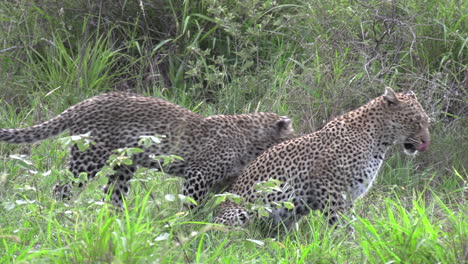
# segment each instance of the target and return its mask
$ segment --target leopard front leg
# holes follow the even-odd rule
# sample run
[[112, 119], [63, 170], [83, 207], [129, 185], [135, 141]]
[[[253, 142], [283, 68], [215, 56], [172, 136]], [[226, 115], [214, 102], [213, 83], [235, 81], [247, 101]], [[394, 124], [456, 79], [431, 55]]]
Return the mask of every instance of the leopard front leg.
[[111, 204], [119, 208], [123, 208], [123, 201], [127, 195], [129, 191], [130, 187], [130, 183], [129, 182], [136, 170], [135, 166], [131, 165], [124, 165], [114, 168], [115, 173], [109, 176], [108, 183], [104, 188], [104, 192], [110, 194], [110, 200]]
[[[203, 162], [200, 161], [196, 162], [192, 162], [186, 167], [184, 172], [185, 180], [183, 187], [183, 194], [192, 198], [199, 204], [204, 201], [209, 192], [224, 190], [226, 186], [218, 186], [222, 184], [228, 185], [232, 182], [228, 180], [231, 177], [235, 178], [235, 176], [231, 175], [230, 163], [225, 161], [219, 162]], [[196, 205], [188, 205], [189, 208], [194, 208]]]
[[[193, 168], [195, 167], [190, 167], [185, 170], [186, 179], [184, 183], [182, 192], [184, 196], [187, 196], [192, 198], [199, 204], [205, 199], [207, 195], [210, 190], [214, 185], [214, 181], [213, 177], [202, 170]], [[187, 204], [188, 208], [192, 209], [197, 205], [191, 204]]]
[[307, 191], [308, 195], [304, 197], [304, 201], [306, 202], [306, 206], [312, 210], [317, 210], [322, 211], [327, 218], [329, 225], [335, 225], [338, 221], [340, 217], [340, 214], [346, 213], [352, 206], [352, 202], [349, 197], [346, 193], [344, 189], [336, 187], [334, 188], [330, 188], [331, 185], [327, 182], [317, 181], [310, 185], [315, 188], [311, 188]]
[[[183, 187], [183, 195], [192, 197], [199, 205], [202, 201], [203, 202], [209, 192], [214, 190], [219, 191], [226, 189], [231, 184], [233, 179], [237, 177], [239, 172], [236, 167], [239, 162], [239, 158], [235, 151], [225, 145], [220, 146], [216, 146], [216, 148], [207, 150], [196, 159], [189, 160], [184, 171], [184, 175], [185, 181]], [[194, 208], [194, 205], [188, 205], [189, 208]]]

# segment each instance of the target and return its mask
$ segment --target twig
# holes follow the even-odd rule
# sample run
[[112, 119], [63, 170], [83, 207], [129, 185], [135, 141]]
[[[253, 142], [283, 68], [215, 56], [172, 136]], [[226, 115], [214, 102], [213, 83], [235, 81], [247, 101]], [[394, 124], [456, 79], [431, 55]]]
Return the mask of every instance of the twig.
[[22, 46], [14, 46], [4, 49], [0, 50], [0, 53], [2, 53], [12, 50], [20, 48], [22, 48]]

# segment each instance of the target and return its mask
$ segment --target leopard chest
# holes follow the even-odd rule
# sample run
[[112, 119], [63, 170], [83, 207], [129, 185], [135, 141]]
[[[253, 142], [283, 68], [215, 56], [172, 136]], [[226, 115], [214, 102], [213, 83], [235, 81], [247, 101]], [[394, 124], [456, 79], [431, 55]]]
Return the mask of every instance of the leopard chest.
[[383, 155], [371, 155], [373, 156], [361, 164], [361, 166], [357, 166], [352, 173], [352, 180], [349, 186], [349, 192], [354, 200], [366, 194], [371, 187], [375, 179], [382, 164], [383, 160]]

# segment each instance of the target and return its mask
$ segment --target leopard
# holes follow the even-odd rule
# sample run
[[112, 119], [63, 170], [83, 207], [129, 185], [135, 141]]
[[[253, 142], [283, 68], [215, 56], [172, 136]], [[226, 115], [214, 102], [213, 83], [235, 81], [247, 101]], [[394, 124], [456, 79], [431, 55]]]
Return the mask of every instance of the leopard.
[[[282, 226], [286, 231], [297, 226], [302, 217], [314, 211], [322, 212], [328, 224], [335, 227], [342, 222], [340, 217], [348, 213], [357, 199], [363, 197], [370, 189], [384, 160], [385, 155], [392, 145], [401, 144], [406, 154], [412, 155], [428, 150], [430, 143], [429, 125], [430, 120], [414, 93], [396, 93], [391, 87], [386, 87], [384, 93], [358, 108], [335, 118], [316, 131], [278, 144], [267, 150], [253, 161], [234, 182], [230, 192], [244, 199], [244, 203], [234, 202], [230, 200], [220, 204], [214, 218], [214, 223], [230, 226], [244, 227], [253, 222], [260, 223], [261, 227], [277, 230]], [[271, 211], [265, 217], [257, 211], [247, 209], [249, 205], [261, 203]], [[262, 192], [255, 186], [276, 179], [278, 188]]]
[[[76, 177], [85, 172], [88, 180], [93, 179], [96, 175], [107, 163], [109, 158], [116, 150], [126, 148], [142, 148], [143, 152], [135, 154], [131, 157], [131, 164], [122, 164], [113, 168], [114, 172], [109, 176], [104, 191], [109, 195], [110, 203], [121, 208], [130, 188], [129, 183], [138, 167], [161, 169], [162, 155], [174, 155], [182, 158], [162, 168], [165, 173], [183, 178], [182, 194], [191, 197], [198, 204], [213, 190], [227, 188], [246, 166], [259, 155], [272, 146], [296, 136], [290, 118], [269, 112], [258, 112], [245, 114], [204, 116], [162, 99], [130, 92], [117, 92], [100, 94], [85, 100], [67, 109], [57, 116], [47, 121], [27, 128], [9, 129], [0, 129], [0, 141], [11, 143], [31, 143], [55, 136], [65, 131], [72, 135], [85, 135], [93, 142], [88, 149], [81, 151], [77, 143], [70, 146], [70, 156], [67, 169]], [[73, 183], [66, 182], [57, 184], [53, 192], [62, 199], [69, 198]], [[158, 135], [162, 142], [146, 147], [141, 147], [141, 137]], [[87, 182], [79, 182], [77, 187], [82, 187]]]

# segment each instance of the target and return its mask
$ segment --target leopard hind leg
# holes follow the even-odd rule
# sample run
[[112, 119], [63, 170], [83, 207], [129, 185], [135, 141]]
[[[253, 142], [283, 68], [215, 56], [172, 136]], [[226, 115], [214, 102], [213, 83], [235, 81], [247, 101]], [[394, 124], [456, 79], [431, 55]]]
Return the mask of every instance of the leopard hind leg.
[[[102, 144], [97, 143], [92, 145], [87, 149], [81, 152], [76, 144], [72, 146], [70, 152], [71, 156], [68, 165], [68, 170], [72, 173], [74, 177], [78, 178], [82, 172], [87, 174], [88, 181], [89, 180], [93, 179], [99, 171], [103, 168], [107, 161], [110, 155], [110, 150]], [[70, 199], [70, 192], [72, 188], [72, 183], [68, 182], [60, 182], [54, 186], [54, 190], [53, 190], [56, 197], [63, 200]], [[79, 188], [83, 187], [86, 182], [78, 182], [77, 185]]]

